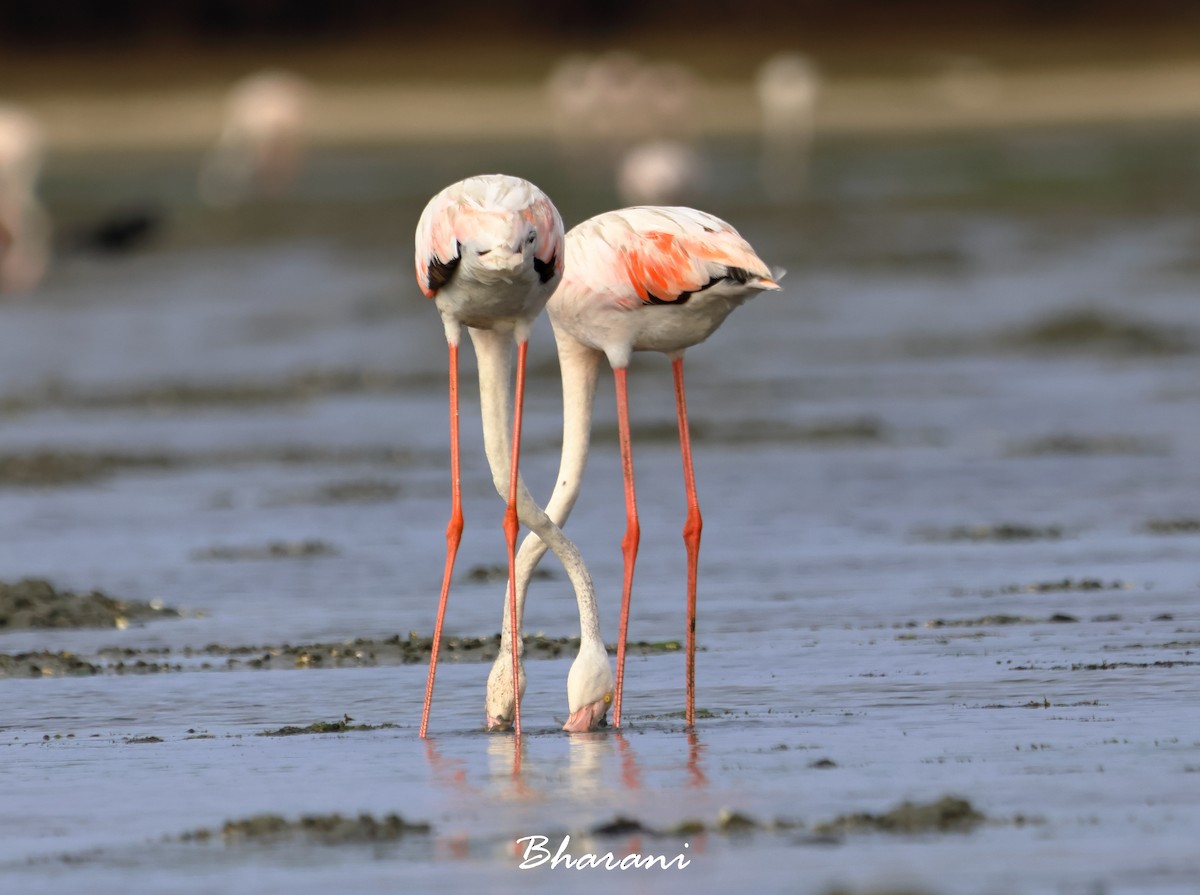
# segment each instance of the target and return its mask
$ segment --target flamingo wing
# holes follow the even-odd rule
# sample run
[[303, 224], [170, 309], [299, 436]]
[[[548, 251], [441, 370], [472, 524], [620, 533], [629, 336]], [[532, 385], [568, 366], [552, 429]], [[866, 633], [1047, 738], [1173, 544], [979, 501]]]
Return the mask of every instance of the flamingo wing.
[[541, 282], [545, 283], [556, 277], [561, 277], [564, 266], [564, 227], [558, 211], [546, 195], [538, 189], [523, 214], [534, 226], [537, 234], [537, 239], [534, 264]]
[[460, 261], [459, 244], [455, 234], [457, 217], [461, 207], [460, 199], [449, 188], [439, 193], [431, 199], [420, 217], [416, 231], [415, 246], [416, 279], [423, 294], [432, 299], [451, 278]]

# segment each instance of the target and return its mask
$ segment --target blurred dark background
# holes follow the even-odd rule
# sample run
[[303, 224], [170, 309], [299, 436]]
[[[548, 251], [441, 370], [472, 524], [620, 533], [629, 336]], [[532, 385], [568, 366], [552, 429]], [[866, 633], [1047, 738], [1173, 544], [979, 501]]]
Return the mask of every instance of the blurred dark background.
[[1200, 24], [1200, 5], [1184, 0], [1016, 0], [861, 0], [852, 4], [835, 0], [638, 0], [591, 0], [554, 4], [510, 4], [498, 16], [496, 3], [472, 0], [449, 3], [382, 3], [375, 0], [186, 0], [167, 4], [157, 0], [8, 0], [0, 5], [0, 43], [13, 50], [70, 47], [131, 47], [165, 41], [195, 43], [262, 40], [298, 40], [387, 36], [435, 47], [475, 36], [482, 40], [506, 38], [589, 39], [655, 33], [664, 38], [686, 33], [722, 35], [732, 42], [771, 41], [782, 35], [817, 40], [882, 40], [953, 33], [966, 37], [976, 34], [1113, 31], [1127, 35]]

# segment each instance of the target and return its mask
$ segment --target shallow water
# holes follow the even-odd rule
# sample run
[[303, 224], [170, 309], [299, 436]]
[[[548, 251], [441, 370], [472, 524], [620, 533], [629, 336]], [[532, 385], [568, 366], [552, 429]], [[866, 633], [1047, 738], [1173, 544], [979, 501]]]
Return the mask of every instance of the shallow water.
[[[682, 729], [683, 659], [677, 652], [629, 658], [623, 732], [562, 735], [568, 658], [530, 662], [519, 775], [510, 738], [481, 732], [484, 663], [441, 667], [429, 742], [417, 739], [425, 666], [294, 668], [0, 680], [0, 877], [22, 892], [422, 890], [611, 887], [610, 872], [519, 871], [518, 837], [572, 835], [570, 852], [687, 854], [687, 869], [624, 871], [621, 882], [643, 892], [738, 886], [814, 893], [907, 886], [930, 892], [1192, 892], [1200, 875], [1200, 721], [1197, 534], [1153, 534], [1148, 521], [1196, 519], [1200, 479], [1200, 303], [1196, 303], [1200, 228], [1187, 206], [1200, 174], [1180, 160], [1194, 134], [1072, 134], [827, 147], [817, 161], [811, 198], [800, 208], [775, 207], [756, 192], [747, 146], [714, 147], [724, 182], [699, 203], [732, 220], [770, 262], [788, 268], [785, 293], [755, 300], [686, 361], [705, 534], [701, 553], [697, 730]], [[118, 258], [66, 257], [37, 298], [0, 305], [0, 457], [51, 451], [124, 456], [87, 479], [34, 487], [0, 479], [0, 581], [42, 575], [61, 587], [164, 602], [189, 616], [122, 630], [0, 633], [4, 653], [283, 644], [427, 633], [433, 622], [448, 508], [443, 343], [435, 317], [410, 280], [410, 230], [432, 185], [499, 166], [539, 180], [573, 222], [616, 201], [533, 150], [492, 159], [429, 151], [322, 158], [297, 199], [238, 212], [202, 212], [183, 197], [188, 160], [71, 168], [47, 192], [109, 178], [63, 212], [81, 222], [108, 203], [157, 193], [170, 203], [169, 229], [145, 251]], [[643, 533], [630, 636], [663, 641], [683, 636], [683, 498], [666, 361], [637, 357], [630, 380]], [[475, 400], [463, 399], [466, 532], [446, 629], [452, 634], [489, 635], [499, 628], [502, 585], [469, 581], [468, 569], [502, 561], [501, 510], [483, 460]], [[603, 388], [584, 494], [569, 526], [597, 579], [606, 638], [615, 637], [623, 513], [611, 391]], [[433, 827], [393, 843], [331, 846], [180, 841], [182, 834], [261, 814], [398, 814]], [[950, 795], [966, 798], [988, 821], [970, 833], [818, 835], [818, 823]], [[543, 498], [554, 476], [559, 413], [551, 337], [543, 325], [532, 349], [524, 476]], [[533, 586], [526, 628], [561, 637], [578, 631], [566, 577], [557, 575]], [[330, 546], [328, 556], [220, 561], [206, 552], [309, 540]], [[257, 733], [346, 716], [373, 729], [281, 738]], [[1109, 324], [1048, 339], [1038, 326], [1087, 312]], [[329, 487], [365, 482], [387, 485], [377, 500], [330, 500]], [[765, 825], [741, 835], [716, 829], [724, 807]], [[636, 819], [649, 832], [589, 835], [618, 816]], [[704, 823], [703, 834], [665, 833], [688, 819]], [[163, 384], [209, 388], [170, 397]]]

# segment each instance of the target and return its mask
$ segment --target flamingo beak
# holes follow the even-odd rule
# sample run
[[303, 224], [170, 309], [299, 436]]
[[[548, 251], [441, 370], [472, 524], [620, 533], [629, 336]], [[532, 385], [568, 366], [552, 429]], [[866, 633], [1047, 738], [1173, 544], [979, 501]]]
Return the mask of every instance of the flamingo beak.
[[562, 729], [569, 732], [585, 732], [594, 730], [605, 725], [607, 711], [613, 695], [610, 693], [593, 703], [585, 705], [570, 714]]
[[487, 730], [490, 732], [494, 731], [499, 732], [503, 732], [512, 728], [512, 720], [493, 716], [489, 714], [487, 717]]
[[483, 268], [500, 274], [509, 273], [515, 273], [521, 270], [525, 263], [524, 254], [519, 250], [514, 252], [509, 249], [498, 248], [489, 251], [480, 257], [480, 264]]

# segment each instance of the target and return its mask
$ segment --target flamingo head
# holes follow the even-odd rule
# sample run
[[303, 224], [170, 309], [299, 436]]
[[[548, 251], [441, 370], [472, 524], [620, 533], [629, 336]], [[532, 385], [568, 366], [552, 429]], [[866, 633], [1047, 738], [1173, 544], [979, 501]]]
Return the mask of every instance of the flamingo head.
[[464, 261], [486, 279], [510, 281], [527, 269], [532, 270], [534, 265], [534, 255], [537, 244], [537, 232], [535, 227], [519, 214], [500, 212], [477, 212], [466, 221], [459, 235], [460, 252]]
[[596, 729], [606, 723], [606, 715], [613, 698], [614, 678], [603, 644], [585, 642], [571, 668], [568, 677], [568, 699], [570, 714], [562, 729], [571, 732], [582, 732]]

